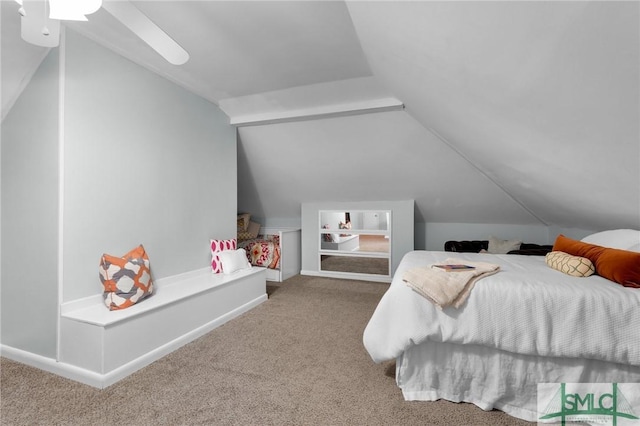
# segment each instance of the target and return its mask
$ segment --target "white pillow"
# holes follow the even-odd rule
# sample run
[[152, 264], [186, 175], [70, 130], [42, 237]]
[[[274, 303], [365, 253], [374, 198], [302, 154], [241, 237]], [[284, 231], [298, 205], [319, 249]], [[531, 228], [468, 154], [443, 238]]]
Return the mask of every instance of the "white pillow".
[[245, 249], [239, 249], [235, 250], [226, 250], [218, 253], [219, 258], [222, 265], [223, 273], [226, 274], [230, 274], [237, 271], [251, 268], [247, 258]]
[[595, 233], [583, 238], [581, 241], [583, 242], [616, 249], [635, 251], [640, 251], [640, 231], [631, 229], [618, 229], [616, 230], [611, 230]]
[[522, 241], [516, 240], [503, 240], [490, 236], [488, 240], [488, 248], [486, 252], [496, 254], [506, 254], [510, 251], [515, 250], [519, 250], [522, 243]]

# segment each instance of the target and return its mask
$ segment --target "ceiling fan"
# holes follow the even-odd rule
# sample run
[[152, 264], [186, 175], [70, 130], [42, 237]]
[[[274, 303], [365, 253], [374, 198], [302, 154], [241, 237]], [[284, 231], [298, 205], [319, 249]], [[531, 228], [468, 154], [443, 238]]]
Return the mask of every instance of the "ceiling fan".
[[21, 35], [24, 40], [33, 44], [46, 47], [57, 47], [60, 39], [60, 22], [66, 20], [87, 21], [86, 15], [91, 14], [102, 8], [111, 14], [170, 63], [176, 65], [181, 65], [189, 61], [189, 54], [174, 40], [137, 8], [134, 4], [127, 0], [14, 0], [20, 5], [19, 12], [21, 16]]

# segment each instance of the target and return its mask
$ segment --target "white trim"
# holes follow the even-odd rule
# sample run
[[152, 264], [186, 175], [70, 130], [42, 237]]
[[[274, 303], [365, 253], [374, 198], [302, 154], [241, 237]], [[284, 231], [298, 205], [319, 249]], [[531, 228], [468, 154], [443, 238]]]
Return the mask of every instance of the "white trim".
[[358, 251], [337, 250], [329, 249], [320, 249], [318, 253], [321, 255], [339, 255], [343, 257], [383, 258], [390, 259], [390, 252], [380, 252]]
[[[88, 381], [92, 381], [97, 384], [100, 379], [100, 374], [96, 373], [64, 363], [58, 362], [55, 359], [46, 357], [5, 345], [0, 345], [0, 355], [8, 359], [45, 371], [70, 379], [82, 382], [89, 385]], [[84, 377], [86, 380], [80, 380], [79, 377]]]
[[64, 303], [61, 307], [61, 316], [78, 321], [102, 327], [106, 327], [129, 320], [152, 311], [162, 309], [181, 300], [205, 293], [221, 287], [234, 284], [239, 279], [257, 274], [265, 268], [254, 267], [238, 271], [232, 274], [213, 274], [209, 266], [199, 269], [156, 280], [154, 284], [154, 294], [142, 303], [137, 304], [126, 309], [111, 311], [104, 305], [102, 294], [94, 295]]
[[90, 306], [99, 304], [103, 304], [103, 297], [101, 293], [93, 295], [67, 302], [61, 303], [60, 315], [64, 317], [64, 316], [73, 311], [83, 309]]
[[[99, 293], [90, 296], [61, 303], [61, 315], [65, 316], [74, 311], [81, 310], [94, 305], [103, 305], [103, 293]], [[154, 285], [156, 288], [170, 286], [176, 283], [192, 279], [199, 276], [211, 274], [210, 267], [206, 267], [155, 280], [154, 281]]]
[[192, 341], [204, 335], [210, 331], [239, 316], [267, 300], [268, 296], [264, 294], [213, 320], [206, 324], [191, 331], [120, 367], [105, 374], [98, 373], [69, 364], [4, 345], [0, 345], [0, 354], [4, 357], [46, 371], [98, 388], [103, 389], [111, 385]]
[[387, 283], [391, 283], [392, 277], [387, 275], [381, 275], [358, 273], [353, 273], [330, 271], [324, 271], [302, 270], [300, 274], [303, 275], [329, 278], [354, 280], [369, 281]]
[[58, 214], [58, 258], [57, 285], [58, 289], [57, 293], [58, 301], [56, 324], [56, 360], [60, 360], [61, 342], [61, 306], [64, 299], [64, 205], [65, 174], [64, 172], [65, 142], [65, 91], [66, 69], [66, 38], [65, 27], [61, 26], [60, 31], [59, 62], [58, 73], [59, 71], [58, 110]]
[[365, 114], [390, 111], [403, 110], [405, 105], [397, 99], [393, 98], [385, 98], [347, 104], [329, 105], [289, 111], [270, 112], [258, 114], [243, 116], [230, 117], [230, 124], [239, 127], [243, 126], [260, 125], [307, 120]]

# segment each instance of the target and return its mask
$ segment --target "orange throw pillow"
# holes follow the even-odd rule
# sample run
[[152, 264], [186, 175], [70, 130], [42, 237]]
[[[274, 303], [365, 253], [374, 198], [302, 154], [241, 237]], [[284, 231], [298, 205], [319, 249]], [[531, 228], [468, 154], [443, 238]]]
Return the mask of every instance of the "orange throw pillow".
[[627, 287], [640, 288], [640, 253], [623, 250], [604, 247], [575, 240], [568, 238], [563, 235], [559, 235], [556, 240], [553, 247], [553, 251], [562, 251], [577, 256], [588, 258], [595, 266], [597, 274], [603, 277]]
[[151, 295], [154, 291], [148, 256], [143, 246], [140, 245], [121, 257], [104, 254], [101, 258], [99, 268], [100, 278], [104, 288], [103, 295], [105, 305], [111, 310], [117, 310], [127, 308], [141, 301]]

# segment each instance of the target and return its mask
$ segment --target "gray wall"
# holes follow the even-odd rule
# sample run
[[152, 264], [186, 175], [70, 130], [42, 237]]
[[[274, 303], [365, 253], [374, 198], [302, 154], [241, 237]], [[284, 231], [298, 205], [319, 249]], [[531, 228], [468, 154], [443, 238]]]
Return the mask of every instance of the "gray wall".
[[[445, 241], [451, 239], [486, 239], [490, 235], [503, 239], [516, 238], [535, 243], [552, 243], [561, 227], [543, 224], [533, 217], [517, 202], [460, 155], [403, 111], [388, 112], [239, 128], [238, 167], [238, 209], [252, 214], [253, 219], [265, 226], [283, 226], [298, 227], [302, 225], [301, 204], [306, 202], [337, 201], [372, 201], [390, 199], [416, 199], [415, 216], [415, 249], [441, 250]], [[572, 238], [586, 235], [571, 233]]]
[[55, 357], [58, 290], [57, 284], [58, 264], [58, 149], [58, 52], [55, 48], [45, 59], [20, 97], [2, 123], [1, 168], [1, 256], [0, 317], [2, 344], [47, 357]]
[[539, 225], [480, 224], [465, 223], [416, 223], [416, 249], [422, 249], [438, 251], [443, 250], [445, 242], [449, 240], [487, 240], [490, 235], [501, 239], [517, 239], [527, 243], [546, 244], [553, 244], [558, 234], [563, 234], [571, 238], [580, 239], [596, 231], [571, 228], [551, 227]]
[[[2, 133], [2, 344], [51, 358], [56, 356], [58, 298], [60, 289], [64, 302], [102, 292], [97, 269], [102, 253], [120, 255], [143, 243], [150, 257], [152, 273], [155, 279], [209, 266], [209, 238], [233, 238], [236, 234], [237, 175], [236, 130], [228, 124], [228, 118], [214, 105], [71, 31], [67, 31], [63, 66], [64, 95], [59, 108], [57, 49], [46, 60], [4, 121]], [[62, 207], [62, 283], [58, 282], [59, 203]], [[59, 139], [58, 113], [65, 116]], [[62, 162], [58, 159], [59, 147], [64, 151]], [[62, 185], [62, 194], [59, 198], [59, 181]]]
[[419, 123], [405, 111], [386, 112], [239, 128], [238, 168], [238, 208], [266, 221], [300, 218], [300, 203], [320, 201], [364, 201], [416, 199], [415, 222], [465, 222], [509, 224], [539, 224], [538, 220], [458, 153]]
[[100, 292], [97, 267], [103, 252], [120, 255], [139, 244], [144, 244], [150, 258], [152, 273], [156, 279], [207, 266], [209, 259], [208, 242], [210, 238], [233, 238], [236, 233], [237, 174], [235, 129], [228, 125], [228, 118], [214, 105], [78, 35], [68, 31], [65, 106], [64, 284], [64, 302]]
[[[640, 228], [639, 105], [640, 3], [634, 2], [346, 2], [353, 24], [376, 83], [405, 104], [404, 111], [247, 127], [239, 129], [239, 207], [276, 226], [300, 225], [300, 202], [341, 200], [416, 199], [416, 248], [438, 248], [458, 230], [466, 238], [513, 235], [522, 238], [555, 238], [554, 231], [562, 228], [602, 230], [620, 228]], [[251, 98], [261, 100], [262, 113], [299, 105], [290, 89]]]

